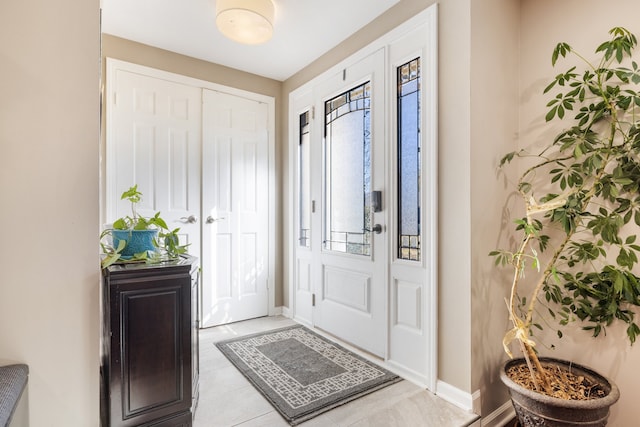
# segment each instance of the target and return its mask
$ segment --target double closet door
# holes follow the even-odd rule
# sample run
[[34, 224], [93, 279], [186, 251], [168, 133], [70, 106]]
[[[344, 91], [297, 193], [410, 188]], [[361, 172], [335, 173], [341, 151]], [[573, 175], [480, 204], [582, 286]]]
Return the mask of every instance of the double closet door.
[[111, 98], [107, 108], [106, 178], [106, 224], [130, 213], [130, 206], [119, 198], [121, 193], [136, 183], [144, 196], [138, 213], [147, 217], [159, 211], [171, 229], [180, 228], [180, 242], [189, 244], [188, 252], [201, 260], [201, 326], [206, 327], [267, 315], [269, 310], [268, 280], [271, 274], [269, 259], [269, 179], [269, 104], [246, 97], [202, 87], [190, 81], [182, 82], [167, 73], [109, 59], [107, 83]]

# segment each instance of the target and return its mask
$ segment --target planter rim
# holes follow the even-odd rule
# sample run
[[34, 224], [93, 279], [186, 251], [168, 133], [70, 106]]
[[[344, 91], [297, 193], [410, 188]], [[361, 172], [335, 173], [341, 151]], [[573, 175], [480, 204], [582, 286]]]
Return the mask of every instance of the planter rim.
[[500, 372], [500, 377], [503, 383], [511, 389], [534, 400], [558, 407], [581, 409], [593, 408], [595, 406], [611, 406], [618, 401], [620, 394], [617, 385], [611, 380], [589, 368], [574, 362], [548, 357], [542, 357], [538, 359], [542, 362], [549, 362], [580, 369], [601, 381], [610, 388], [609, 392], [605, 397], [588, 400], [570, 400], [553, 397], [537, 392], [521, 386], [509, 378], [506, 372], [507, 368], [511, 366], [526, 363], [524, 358], [511, 359], [505, 363], [503, 368]]
[[113, 229], [110, 231], [117, 233], [128, 233], [132, 232], [139, 233], [154, 233], [160, 231], [156, 228], [152, 228], [154, 229], [145, 229], [141, 230], [131, 229]]

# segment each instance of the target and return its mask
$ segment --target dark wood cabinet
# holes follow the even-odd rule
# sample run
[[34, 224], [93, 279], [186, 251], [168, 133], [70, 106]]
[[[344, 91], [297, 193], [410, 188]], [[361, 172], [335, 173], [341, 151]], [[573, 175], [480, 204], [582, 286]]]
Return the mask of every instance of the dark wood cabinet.
[[115, 265], [103, 270], [103, 316], [102, 399], [102, 425], [116, 427], [144, 426], [149, 427], [189, 427], [198, 401], [198, 266], [195, 258], [186, 256], [179, 260], [156, 265], [148, 264]]

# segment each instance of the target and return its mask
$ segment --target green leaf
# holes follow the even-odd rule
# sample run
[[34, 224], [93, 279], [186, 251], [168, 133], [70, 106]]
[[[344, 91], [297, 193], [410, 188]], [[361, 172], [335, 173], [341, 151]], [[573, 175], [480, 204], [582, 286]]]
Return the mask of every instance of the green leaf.
[[507, 154], [500, 160], [500, 167], [502, 167], [505, 163], [509, 163], [513, 160], [514, 156], [518, 153], [515, 152], [511, 152]]
[[127, 199], [128, 200], [132, 203], [137, 203], [141, 201], [142, 192], [141, 194], [137, 189], [137, 184], [128, 189], [127, 191], [123, 192], [121, 196], [121, 200]]
[[553, 80], [543, 91], [545, 94], [554, 87], [557, 81], [555, 80]]
[[167, 229], [169, 228], [165, 221], [161, 218], [157, 216], [153, 218], [152, 219], [152, 223], [157, 226], [163, 229]]
[[640, 329], [636, 323], [631, 323], [627, 329], [627, 334], [632, 345], [634, 344], [637, 338], [637, 337], [640, 333]]
[[125, 220], [121, 218], [119, 219], [118, 219], [113, 223], [113, 227], [114, 229], [123, 230], [128, 228], [126, 222], [124, 221]]
[[625, 280], [623, 275], [619, 273], [615, 275], [614, 285], [614, 289], [616, 293], [620, 293], [623, 289]]
[[577, 144], [575, 147], [574, 152], [574, 157], [577, 158], [581, 157], [584, 154], [582, 149], [581, 144]]
[[563, 43], [558, 43], [552, 54], [552, 65], [555, 66], [555, 64], [559, 56], [566, 57], [567, 53], [571, 52], [571, 48], [567, 43], [561, 42]]
[[121, 256], [120, 253], [116, 253], [108, 255], [101, 260], [101, 266], [103, 269], [108, 267], [113, 264], [119, 260]]

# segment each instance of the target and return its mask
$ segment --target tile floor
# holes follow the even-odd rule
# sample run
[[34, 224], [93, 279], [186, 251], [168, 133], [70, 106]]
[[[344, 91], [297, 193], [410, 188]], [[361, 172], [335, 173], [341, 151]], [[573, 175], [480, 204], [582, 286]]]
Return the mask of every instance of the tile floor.
[[[295, 324], [293, 320], [280, 316], [262, 318], [201, 330], [200, 335], [200, 394], [198, 407], [194, 419], [194, 427], [288, 427], [287, 423], [262, 396], [216, 348], [214, 342], [234, 337], [283, 327]], [[300, 425], [304, 427], [409, 427], [458, 427], [480, 425], [479, 421], [473, 425], [476, 416], [460, 409], [407, 381], [402, 381], [327, 412]]]

